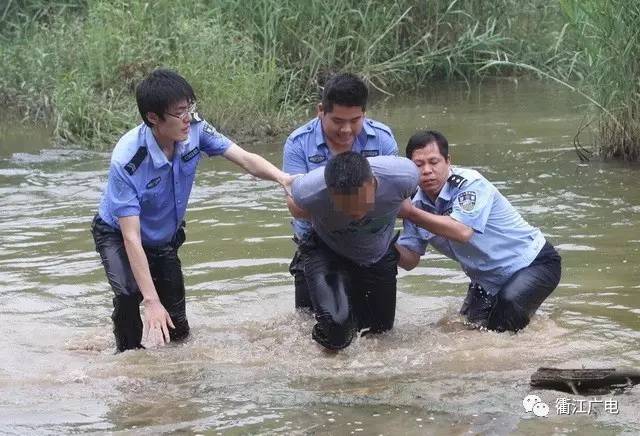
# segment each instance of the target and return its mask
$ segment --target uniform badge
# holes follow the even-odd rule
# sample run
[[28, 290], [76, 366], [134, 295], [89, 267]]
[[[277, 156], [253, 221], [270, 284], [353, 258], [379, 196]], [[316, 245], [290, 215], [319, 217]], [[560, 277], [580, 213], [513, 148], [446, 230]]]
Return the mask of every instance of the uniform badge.
[[361, 154], [365, 157], [374, 157], [379, 156], [379, 150], [362, 150]]
[[204, 126], [203, 127], [203, 131], [208, 134], [212, 136], [215, 136], [216, 134], [216, 130], [209, 124], [205, 122]]
[[181, 159], [182, 157], [183, 162], [187, 162], [199, 154], [200, 150], [199, 147], [195, 147], [187, 153], [183, 155], [182, 155]]
[[326, 160], [326, 156], [319, 154], [318, 154], [308, 157], [309, 162], [316, 164], [318, 164]]
[[475, 206], [476, 202], [476, 193], [473, 191], [468, 191], [460, 194], [457, 198], [458, 202], [463, 211], [469, 212], [473, 210]]
[[150, 189], [158, 185], [161, 179], [161, 177], [156, 177], [147, 183], [146, 188], [146, 189]]

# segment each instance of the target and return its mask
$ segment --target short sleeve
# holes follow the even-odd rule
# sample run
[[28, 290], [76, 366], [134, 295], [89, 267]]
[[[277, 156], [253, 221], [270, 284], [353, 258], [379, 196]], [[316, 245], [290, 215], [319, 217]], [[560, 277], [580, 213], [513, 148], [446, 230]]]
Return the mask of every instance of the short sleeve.
[[222, 155], [231, 145], [234, 142], [220, 133], [206, 121], [202, 121], [199, 125], [198, 131], [199, 135], [199, 148], [209, 156], [213, 156]]
[[400, 191], [400, 196], [404, 199], [412, 197], [417, 191], [420, 176], [417, 166], [410, 160], [406, 158], [397, 158], [393, 159], [401, 164], [397, 168], [397, 174], [402, 174], [398, 187]]
[[380, 149], [381, 155], [388, 156], [398, 156], [398, 146], [396, 141], [393, 135], [384, 131], [379, 132], [380, 138]]
[[140, 216], [140, 205], [136, 189], [131, 181], [126, 174], [123, 167], [116, 162], [112, 162], [109, 172], [106, 196], [108, 201], [109, 210], [112, 215], [117, 218], [128, 216]]
[[450, 216], [454, 219], [466, 225], [479, 233], [483, 233], [490, 214], [496, 190], [490, 183], [482, 179], [471, 181], [471, 182], [463, 187], [453, 200], [452, 209]]
[[426, 251], [428, 240], [426, 236], [428, 232], [406, 219], [403, 222], [403, 231], [397, 242], [400, 245], [418, 254], [423, 255]]
[[308, 172], [304, 153], [299, 144], [290, 137], [285, 143], [283, 151], [283, 172], [290, 174], [303, 174]]
[[305, 184], [307, 176], [300, 176], [295, 178], [292, 184], [291, 188], [292, 198], [294, 202], [298, 207], [305, 208], [305, 194], [304, 196], [305, 188]]

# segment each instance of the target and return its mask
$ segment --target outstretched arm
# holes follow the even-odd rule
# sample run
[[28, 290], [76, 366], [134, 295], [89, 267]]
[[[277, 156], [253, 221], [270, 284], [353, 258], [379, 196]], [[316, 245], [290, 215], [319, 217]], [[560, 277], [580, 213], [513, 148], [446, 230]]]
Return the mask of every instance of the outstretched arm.
[[293, 177], [283, 172], [261, 156], [257, 154], [249, 152], [235, 144], [231, 144], [223, 154], [224, 157], [241, 167], [249, 173], [259, 178], [276, 182], [283, 186], [288, 193]]

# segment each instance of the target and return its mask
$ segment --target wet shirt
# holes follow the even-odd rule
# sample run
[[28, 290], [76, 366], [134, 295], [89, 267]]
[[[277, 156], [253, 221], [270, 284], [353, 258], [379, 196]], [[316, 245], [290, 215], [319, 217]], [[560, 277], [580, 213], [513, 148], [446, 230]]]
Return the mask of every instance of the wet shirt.
[[475, 170], [460, 168], [453, 168], [447, 181], [434, 204], [422, 190], [418, 191], [412, 200], [415, 206], [428, 212], [439, 215], [447, 215], [473, 229], [475, 233], [467, 243], [459, 243], [434, 234], [416, 225], [408, 220], [404, 220], [404, 231], [398, 241], [399, 244], [421, 255], [425, 253], [427, 245], [431, 244], [441, 253], [458, 262], [471, 281], [480, 285], [489, 293], [496, 294], [515, 272], [531, 264], [545, 243], [545, 239], [540, 230], [528, 224], [496, 187]]
[[[283, 171], [289, 174], [305, 174], [317, 168], [325, 166], [329, 159], [333, 157], [324, 136], [320, 119], [314, 118], [294, 131], [287, 139], [284, 146], [283, 161]], [[358, 152], [366, 157], [387, 156], [398, 156], [398, 146], [390, 128], [384, 124], [365, 117], [362, 130], [356, 138], [352, 147], [352, 151]], [[311, 228], [309, 221], [296, 219], [291, 222], [296, 235], [302, 240]]]
[[293, 199], [296, 204], [311, 214], [313, 228], [320, 238], [335, 252], [361, 265], [370, 265], [378, 261], [386, 252], [393, 237], [395, 221], [402, 201], [411, 196], [416, 190], [419, 177], [417, 168], [412, 161], [401, 157], [385, 156], [370, 158], [369, 162], [377, 182], [374, 209], [367, 213], [361, 220], [355, 221], [335, 208], [331, 202], [324, 178], [324, 168], [318, 168], [305, 175], [295, 179], [292, 188]]
[[142, 244], [150, 246], [159, 246], [171, 241], [185, 215], [188, 200], [193, 184], [198, 163], [205, 152], [208, 156], [222, 155], [233, 142], [218, 132], [209, 124], [194, 116], [187, 140], [176, 143], [173, 160], [169, 161], [156, 141], [151, 129], [143, 123], [124, 135], [117, 144], [112, 154], [107, 185], [99, 207], [99, 215], [110, 226], [119, 229], [118, 218], [129, 216], [139, 216]]

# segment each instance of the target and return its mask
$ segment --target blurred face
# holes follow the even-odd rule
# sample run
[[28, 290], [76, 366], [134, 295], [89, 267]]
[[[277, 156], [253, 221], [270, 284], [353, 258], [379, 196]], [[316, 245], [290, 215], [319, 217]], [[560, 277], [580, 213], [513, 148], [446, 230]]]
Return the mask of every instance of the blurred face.
[[346, 215], [355, 221], [359, 220], [365, 217], [366, 214], [374, 208], [375, 202], [375, 188], [376, 186], [375, 179], [370, 180], [372, 181], [366, 182], [353, 193], [351, 194], [338, 194], [330, 191], [330, 196], [334, 206], [337, 210]]
[[432, 142], [426, 146], [414, 151], [411, 159], [418, 167], [420, 175], [420, 187], [428, 196], [433, 201], [435, 201], [447, 180], [449, 175], [450, 165], [450, 159], [442, 156], [436, 143]]
[[318, 116], [321, 121], [323, 131], [326, 139], [332, 150], [336, 154], [342, 152], [351, 150], [356, 137], [362, 131], [365, 114], [361, 106], [345, 106], [334, 104], [331, 112], [325, 112], [322, 104], [318, 104]]
[[180, 101], [169, 106], [164, 114], [164, 121], [156, 113], [148, 113], [148, 118], [154, 125], [153, 130], [157, 141], [162, 145], [172, 145], [176, 142], [185, 140], [188, 138], [191, 119], [191, 114], [195, 109], [195, 105], [190, 105], [186, 99]]

